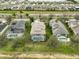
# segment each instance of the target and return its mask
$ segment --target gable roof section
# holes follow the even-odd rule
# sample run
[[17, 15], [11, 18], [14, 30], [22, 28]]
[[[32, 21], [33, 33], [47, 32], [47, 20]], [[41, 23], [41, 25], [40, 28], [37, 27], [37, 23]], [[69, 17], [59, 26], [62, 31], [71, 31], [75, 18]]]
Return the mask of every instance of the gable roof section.
[[44, 22], [41, 22], [37, 20], [36, 20], [32, 23], [31, 34], [46, 34], [45, 30], [45, 26]]
[[59, 21], [55, 22], [57, 21], [53, 21], [51, 24], [53, 25], [51, 25], [52, 27], [52, 31], [54, 35], [55, 35], [62, 34], [60, 35], [64, 34], [68, 34], [68, 32], [64, 25]]

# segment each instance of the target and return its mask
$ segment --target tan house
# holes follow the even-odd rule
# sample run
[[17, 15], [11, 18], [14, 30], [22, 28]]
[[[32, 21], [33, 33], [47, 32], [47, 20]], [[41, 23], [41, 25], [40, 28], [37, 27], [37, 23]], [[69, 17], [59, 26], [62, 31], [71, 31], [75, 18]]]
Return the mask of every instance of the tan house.
[[31, 39], [34, 41], [45, 41], [46, 36], [45, 38], [46, 33], [45, 30], [45, 26], [44, 22], [40, 22], [39, 18], [38, 20], [36, 20], [30, 25], [32, 26], [30, 34], [31, 35]]

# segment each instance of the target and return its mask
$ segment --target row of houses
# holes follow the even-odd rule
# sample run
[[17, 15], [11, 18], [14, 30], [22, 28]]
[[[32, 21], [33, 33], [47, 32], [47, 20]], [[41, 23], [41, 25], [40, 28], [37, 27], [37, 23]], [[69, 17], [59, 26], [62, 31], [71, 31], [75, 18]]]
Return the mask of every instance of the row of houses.
[[[23, 37], [25, 30], [25, 25], [26, 21], [30, 21], [27, 19], [15, 19], [11, 22], [10, 26], [9, 24], [7, 28], [5, 27], [6, 28], [5, 31], [8, 27], [9, 28], [6, 33], [6, 35], [5, 33], [6, 37], [10, 39], [11, 38], [16, 39], [14, 38], [19, 38]], [[31, 23], [31, 31], [30, 32], [31, 40], [36, 41], [45, 41], [46, 39], [46, 28], [45, 23], [40, 21], [40, 19], [39, 19], [35, 20], [35, 21]], [[70, 40], [67, 38], [68, 32], [64, 26], [60, 21], [57, 22], [53, 20], [52, 19], [49, 23], [52, 28], [52, 35], [55, 35], [58, 39], [58, 40], [63, 42], [67, 42]], [[8, 23], [4, 21], [3, 21], [3, 23]], [[0, 26], [1, 30], [3, 30], [2, 27], [1, 28]], [[2, 19], [1, 18], [1, 20], [2, 20]], [[4, 25], [3, 24], [3, 26], [4, 26]]]
[[[63, 42], [70, 42], [69, 32], [65, 26], [61, 21], [55, 19], [51, 19], [53, 20], [50, 20], [49, 24], [52, 29], [52, 35], [56, 36], [58, 40], [58, 41]], [[39, 18], [38, 20], [36, 20], [30, 25], [32, 26], [30, 34], [31, 35], [31, 39], [34, 41], [45, 41], [46, 39], [46, 27], [44, 23], [45, 22], [40, 22]], [[79, 35], [79, 20], [73, 19], [69, 19], [67, 22], [69, 27], [73, 30], [74, 34], [75, 35]]]
[[[12, 39], [16, 38], [20, 38], [23, 37], [25, 30], [25, 24], [27, 21], [31, 21], [27, 19], [16, 19], [12, 20], [11, 24], [8, 25], [6, 19], [0, 19], [0, 34], [1, 36], [4, 32], [7, 38], [14, 38]], [[51, 26], [52, 34], [52, 35], [56, 36], [59, 41], [62, 42], [69, 42], [70, 40], [69, 35], [68, 37], [69, 33], [67, 29], [61, 21], [55, 19], [51, 19], [49, 22], [50, 28]], [[36, 41], [45, 41], [46, 39], [46, 27], [45, 23], [40, 21], [40, 19], [39, 19], [35, 20], [35, 21], [31, 23], [31, 31], [30, 32], [31, 40]], [[75, 35], [79, 35], [79, 21], [75, 19], [69, 19], [67, 22], [69, 26], [73, 31]], [[5, 32], [6, 30], [6, 34]]]
[[0, 0], [0, 2], [19, 2], [19, 3], [23, 2], [27, 2], [34, 3], [32, 2], [36, 3], [40, 3], [45, 2], [46, 3], [51, 2], [49, 3], [53, 2], [57, 2], [68, 3], [73, 3], [71, 1], [63, 0], [51, 0], [53, 1], [49, 0], [50, 1], [46, 0], [19, 0], [21, 1], [17, 0]]
[[53, 4], [47, 3], [49, 4], [42, 3], [40, 4], [36, 3], [32, 3], [32, 4], [28, 2], [29, 3], [14, 3], [14, 4], [6, 2], [7, 3], [1, 3], [0, 6], [0, 10], [6, 10], [4, 9], [15, 10], [79, 10], [79, 4], [62, 4], [64, 3], [60, 4], [55, 4], [51, 3]]
[[[57, 21], [53, 19], [49, 22], [49, 24], [52, 29], [52, 35], [56, 36], [59, 41], [62, 42], [69, 42], [70, 40], [68, 37], [69, 32], [67, 30], [63, 24], [59, 21]], [[46, 27], [44, 23], [45, 22], [40, 22], [39, 18], [38, 20], [36, 20], [32, 23], [31, 34], [30, 32], [31, 36], [31, 39], [34, 41], [45, 41], [46, 39]]]

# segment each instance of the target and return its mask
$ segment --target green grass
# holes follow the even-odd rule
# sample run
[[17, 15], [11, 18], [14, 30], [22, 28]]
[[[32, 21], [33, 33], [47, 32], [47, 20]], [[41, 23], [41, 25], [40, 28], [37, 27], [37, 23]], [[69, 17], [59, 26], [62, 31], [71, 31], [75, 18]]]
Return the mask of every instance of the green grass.
[[62, 45], [58, 48], [54, 50], [57, 52], [67, 54], [79, 54], [79, 51], [78, 53], [79, 49], [79, 48], [74, 48], [74, 49], [69, 46]]
[[[54, 13], [54, 14], [58, 13], [62, 14], [62, 13], [66, 14], [64, 13], [73, 13], [71, 14], [76, 13], [78, 13], [79, 11], [22, 11], [23, 13], [34, 14], [39, 14], [37, 13], [42, 14], [50, 14]], [[5, 11], [0, 11], [0, 13], [4, 13], [9, 14], [17, 13], [21, 12], [17, 10], [15, 11], [7, 10]]]
[[13, 41], [11, 41], [7, 43], [7, 45], [1, 48], [0, 47], [0, 52], [7, 52], [8, 55], [8, 52], [20, 52], [24, 53], [27, 52], [31, 52], [29, 53], [33, 52], [46, 53], [44, 52], [49, 53], [58, 53], [71, 54], [79, 54], [79, 46], [78, 48], [74, 48], [74, 49], [69, 46], [65, 45], [62, 45], [62, 44], [57, 48], [55, 48], [47, 46], [47, 43], [45, 42], [32, 42], [28, 43], [26, 42], [25, 46], [21, 46], [17, 48], [13, 49], [15, 48], [12, 48], [12, 45]]

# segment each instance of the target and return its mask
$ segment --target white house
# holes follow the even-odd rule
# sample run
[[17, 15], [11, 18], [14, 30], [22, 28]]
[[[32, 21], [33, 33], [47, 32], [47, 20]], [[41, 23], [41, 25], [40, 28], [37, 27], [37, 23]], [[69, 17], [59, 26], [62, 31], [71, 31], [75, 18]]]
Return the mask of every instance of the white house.
[[64, 25], [59, 21], [57, 21], [54, 19], [53, 18], [50, 22], [50, 26], [52, 27], [52, 31], [53, 35], [55, 35], [58, 39], [59, 41], [64, 42], [69, 42], [70, 41], [68, 37], [67, 37], [69, 33], [68, 32]]

